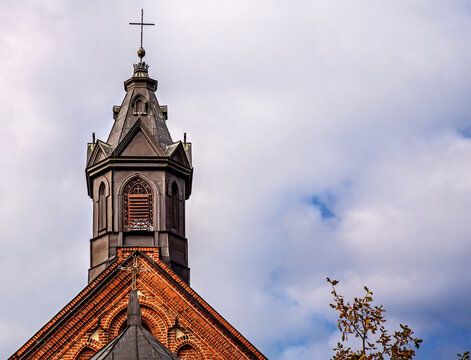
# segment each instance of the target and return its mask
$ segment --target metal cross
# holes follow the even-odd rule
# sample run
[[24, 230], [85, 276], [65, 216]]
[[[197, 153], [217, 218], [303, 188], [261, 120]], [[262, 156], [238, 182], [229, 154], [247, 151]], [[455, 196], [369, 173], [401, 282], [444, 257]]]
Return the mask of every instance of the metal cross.
[[152, 23], [144, 23], [143, 20], [143, 9], [141, 9], [141, 22], [139, 23], [128, 23], [131, 25], [140, 25], [140, 46], [142, 49], [143, 45], [143, 26], [148, 25], [153, 26], [156, 24]]
[[130, 271], [132, 275], [132, 290], [137, 290], [137, 276], [140, 272], [144, 271], [148, 271], [149, 269], [140, 268], [138, 265], [137, 258], [137, 256], [134, 257], [133, 265], [129, 267], [119, 267], [120, 270], [125, 271]]

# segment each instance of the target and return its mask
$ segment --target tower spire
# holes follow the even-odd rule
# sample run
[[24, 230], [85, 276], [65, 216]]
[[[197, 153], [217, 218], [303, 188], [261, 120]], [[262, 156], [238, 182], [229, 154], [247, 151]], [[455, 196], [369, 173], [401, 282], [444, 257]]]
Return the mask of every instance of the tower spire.
[[143, 29], [145, 25], [153, 26], [156, 24], [152, 23], [144, 23], [143, 18], [143, 9], [141, 9], [141, 21], [138, 23], [128, 23], [131, 25], [140, 25], [140, 47], [137, 52], [139, 59], [140, 57], [140, 61], [142, 64], [142, 59], [145, 55], [145, 51], [143, 47]]
[[[145, 25], [155, 25], [144, 22], [142, 10], [140, 22], [130, 23], [132, 25], [139, 25], [141, 30], [141, 47], [138, 54], [142, 61], [135, 64], [132, 77], [124, 82], [126, 94], [120, 106], [113, 106], [113, 125], [106, 142], [98, 140], [94, 143], [88, 145], [87, 162], [87, 182], [88, 194], [93, 200], [93, 239], [91, 239], [91, 264], [89, 272], [89, 282], [94, 279], [115, 260], [118, 249], [122, 247], [129, 247], [158, 249], [159, 258], [166, 264], [187, 284], [190, 280], [190, 270], [188, 266], [188, 241], [185, 235], [185, 202], [190, 197], [192, 184], [191, 143], [178, 141], [174, 142], [167, 127], [168, 111], [166, 105], [160, 106], [155, 93], [159, 82], [148, 75], [148, 66], [142, 59], [145, 53], [143, 47], [143, 29]], [[133, 289], [136, 289], [138, 272], [146, 270], [138, 268], [136, 261], [123, 270], [132, 271]]]

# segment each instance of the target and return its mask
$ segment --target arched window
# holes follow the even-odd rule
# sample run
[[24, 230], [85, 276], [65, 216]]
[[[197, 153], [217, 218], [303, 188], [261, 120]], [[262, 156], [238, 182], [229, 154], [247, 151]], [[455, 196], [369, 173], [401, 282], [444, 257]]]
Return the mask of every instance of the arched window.
[[170, 209], [170, 216], [171, 228], [177, 232], [178, 233], [180, 229], [180, 209], [179, 194], [179, 190], [177, 185], [176, 182], [173, 182], [171, 190]]
[[105, 188], [105, 184], [102, 182], [99, 188], [98, 203], [98, 231], [100, 231], [106, 228], [106, 205]]
[[153, 200], [153, 196], [151, 188], [146, 182], [141, 179], [135, 179], [128, 184], [124, 190], [123, 203], [123, 219], [124, 231], [136, 231], [140, 230], [149, 231], [153, 230], [153, 206], [152, 208]]
[[147, 103], [143, 98], [139, 97], [134, 101], [133, 111], [134, 115], [148, 114], [147, 113]]

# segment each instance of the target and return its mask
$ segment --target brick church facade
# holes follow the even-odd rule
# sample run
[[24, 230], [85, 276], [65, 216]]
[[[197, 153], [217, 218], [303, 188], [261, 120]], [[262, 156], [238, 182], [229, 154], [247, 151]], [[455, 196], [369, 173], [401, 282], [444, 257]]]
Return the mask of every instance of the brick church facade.
[[[90, 241], [90, 258], [89, 283], [80, 293], [17, 351], [11, 356], [9, 360], [38, 359], [65, 359], [69, 360], [104, 359], [192, 359], [196, 360], [225, 359], [267, 359], [263, 355], [190, 287], [190, 270], [188, 266], [187, 238], [185, 232], [185, 202], [191, 195], [193, 169], [190, 143], [183, 141], [173, 141], [167, 128], [167, 107], [159, 105], [156, 95], [157, 81], [148, 76], [148, 66], [142, 60], [145, 53], [141, 47], [139, 54], [141, 61], [134, 66], [133, 76], [124, 83], [126, 94], [121, 106], [113, 106], [114, 123], [107, 141], [96, 140], [88, 144], [86, 175], [88, 193], [93, 201], [93, 237]], [[130, 321], [130, 309], [134, 306], [139, 308], [139, 322]], [[133, 290], [137, 298], [131, 301]]]

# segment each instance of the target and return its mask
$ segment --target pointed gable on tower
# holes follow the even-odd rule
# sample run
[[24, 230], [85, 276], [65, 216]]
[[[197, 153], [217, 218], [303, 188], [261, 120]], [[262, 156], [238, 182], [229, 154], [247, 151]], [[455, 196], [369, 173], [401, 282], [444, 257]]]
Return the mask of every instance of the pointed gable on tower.
[[[177, 141], [179, 142], [173, 144], [166, 147], [166, 152], [169, 157], [173, 160], [187, 167], [191, 167], [191, 160], [188, 156], [188, 154], [183, 143], [181, 141]], [[187, 144], [184, 145], [188, 145], [188, 142]]]
[[139, 118], [118, 145], [113, 152], [114, 157], [165, 157], [166, 155], [164, 151], [156, 140], [152, 135], [147, 128]]

